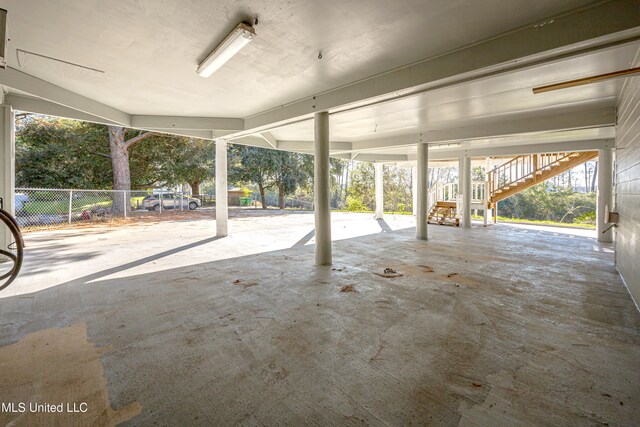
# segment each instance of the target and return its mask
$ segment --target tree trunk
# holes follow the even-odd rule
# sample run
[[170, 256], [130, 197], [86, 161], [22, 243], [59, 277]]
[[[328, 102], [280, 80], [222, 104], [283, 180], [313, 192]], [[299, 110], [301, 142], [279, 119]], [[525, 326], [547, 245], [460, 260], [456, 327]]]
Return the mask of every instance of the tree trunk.
[[596, 184], [598, 169], [598, 161], [596, 161], [592, 177], [591, 192], [595, 192], [596, 190]]
[[265, 193], [265, 189], [260, 183], [259, 185], [259, 189], [261, 200], [262, 205], [262, 209], [267, 209]]
[[[109, 132], [111, 156], [113, 175], [113, 190], [131, 191], [131, 185], [128, 149], [125, 142], [125, 135], [126, 129], [122, 127], [108, 126]], [[113, 208], [114, 212], [123, 213], [125, 210], [130, 211], [129, 203], [125, 203], [121, 193], [117, 193], [113, 202]]]
[[201, 183], [200, 181], [191, 181], [193, 182], [189, 182], [189, 184], [192, 190], [192, 196], [199, 196], [200, 191], [200, 187]]
[[584, 165], [585, 183], [585, 193], [588, 193], [588, 185], [589, 187], [588, 180], [588, 168], [587, 163], [589, 162], [585, 162]]
[[[112, 161], [113, 179], [113, 189], [123, 191], [130, 195], [131, 185], [128, 148], [149, 137], [156, 135], [154, 132], [147, 132], [134, 137], [125, 141], [126, 128], [117, 126], [108, 126], [108, 131], [110, 143], [110, 156]], [[113, 206], [113, 211], [122, 213], [130, 210], [130, 197], [123, 197], [121, 192], [114, 197]]]
[[279, 183], [278, 185], [279, 199], [279, 209], [284, 210], [285, 208], [285, 199], [284, 188], [283, 184]]
[[337, 202], [339, 206], [340, 205], [342, 200], [343, 188], [344, 168], [339, 176], [338, 174], [337, 198]]
[[350, 173], [350, 169], [352, 169], [352, 161], [350, 160], [347, 165], [345, 178], [344, 189], [345, 189], [344, 193], [343, 202], [346, 203], [346, 200], [349, 194], [349, 185]]

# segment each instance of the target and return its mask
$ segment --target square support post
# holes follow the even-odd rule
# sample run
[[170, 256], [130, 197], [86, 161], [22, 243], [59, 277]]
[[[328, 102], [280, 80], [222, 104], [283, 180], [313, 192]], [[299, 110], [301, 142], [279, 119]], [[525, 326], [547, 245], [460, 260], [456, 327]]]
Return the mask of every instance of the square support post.
[[69, 192], [68, 207], [68, 224], [71, 224], [72, 222], [73, 202], [73, 190], [70, 190]]
[[492, 168], [492, 160], [490, 157], [486, 157], [485, 162], [485, 180], [484, 203], [483, 226], [487, 227], [489, 218], [492, 214], [492, 210], [489, 208], [490, 202], [491, 184], [488, 177], [490, 172]]
[[[15, 216], [15, 114], [11, 105], [0, 105], [0, 196], [3, 200], [3, 209]], [[7, 246], [12, 243], [12, 239], [5, 226], [0, 228], [0, 245], [5, 251]]]
[[216, 237], [223, 237], [228, 236], [228, 195], [227, 172], [227, 141], [219, 138], [215, 143], [216, 148], [215, 169], [216, 199]]
[[428, 214], [427, 210], [428, 198], [428, 143], [419, 143], [417, 146], [417, 178], [416, 223], [416, 238], [420, 240], [428, 240], [428, 232], [427, 219]]
[[612, 176], [613, 172], [612, 164], [613, 162], [612, 149], [598, 149], [598, 173], [597, 180], [598, 184], [597, 193], [596, 226], [597, 240], [600, 242], [613, 242], [613, 232], [612, 228], [606, 229], [610, 226], [605, 221], [605, 212], [607, 208], [611, 211], [613, 210], [613, 202], [612, 198], [613, 180]]
[[412, 184], [412, 205], [413, 207], [412, 212], [413, 216], [417, 216], [417, 167], [413, 167], [411, 168]]
[[328, 112], [320, 112], [314, 114], [315, 137], [314, 178], [315, 222], [316, 260], [316, 265], [331, 265], [332, 261], [331, 230], [330, 205], [330, 173], [329, 150], [330, 146], [329, 141], [329, 116]]
[[463, 228], [467, 229], [471, 227], [471, 204], [472, 194], [471, 171], [471, 158], [465, 155], [461, 157], [462, 175], [462, 179], [460, 193], [461, 191], [463, 199], [462, 204]]
[[375, 203], [376, 201], [375, 210], [375, 219], [383, 219], [384, 215], [384, 198], [383, 175], [383, 163], [374, 163], [375, 171]]

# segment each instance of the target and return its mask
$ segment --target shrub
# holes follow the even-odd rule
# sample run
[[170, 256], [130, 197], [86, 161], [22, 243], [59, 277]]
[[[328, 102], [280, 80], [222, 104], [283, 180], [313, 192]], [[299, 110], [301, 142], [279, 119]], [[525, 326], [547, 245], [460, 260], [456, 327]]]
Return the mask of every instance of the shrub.
[[585, 224], [595, 224], [596, 222], [596, 213], [595, 211], [591, 211], [582, 214], [574, 219], [574, 223]]
[[241, 192], [242, 191], [245, 198], [250, 197], [252, 193], [252, 192], [249, 188], [245, 187], [241, 188]]
[[347, 205], [346, 210], [349, 211], [355, 212], [366, 211], [367, 207], [363, 204], [361, 200], [355, 198], [350, 196], [348, 196], [346, 201]]

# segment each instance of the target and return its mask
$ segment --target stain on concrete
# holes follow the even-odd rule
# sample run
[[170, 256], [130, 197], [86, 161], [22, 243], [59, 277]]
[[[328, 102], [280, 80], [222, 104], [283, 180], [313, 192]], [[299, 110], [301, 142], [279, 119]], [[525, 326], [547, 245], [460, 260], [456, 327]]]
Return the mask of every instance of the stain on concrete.
[[[46, 329], [28, 334], [15, 343], [0, 347], [1, 400], [4, 404], [13, 403], [14, 412], [0, 411], [0, 425], [23, 426], [48, 425], [80, 425], [113, 426], [141, 414], [141, 406], [137, 401], [116, 410], [110, 406], [107, 383], [100, 358], [102, 353], [110, 349], [106, 347], [98, 348], [87, 339], [86, 323], [79, 323], [68, 327]], [[53, 407], [33, 406], [38, 405], [55, 405], [56, 411], [61, 408], [63, 412], [49, 412]], [[20, 412], [22, 402], [24, 411]]]
[[[234, 235], [160, 259], [165, 266], [147, 264], [115, 274], [103, 257], [70, 264], [69, 268], [88, 270], [108, 267], [108, 276], [88, 275], [89, 279], [76, 279], [49, 258], [32, 258], [32, 265], [56, 266], [55, 275], [24, 275], [21, 296], [0, 296], [0, 344], [12, 344], [31, 332], [86, 322], [93, 343], [114, 348], [101, 357], [113, 407], [125, 407], [137, 400], [144, 406], [140, 414], [124, 425], [605, 425], [636, 425], [640, 415], [636, 396], [640, 393], [640, 316], [616, 272], [611, 252], [591, 238], [570, 238], [542, 233], [524, 233], [514, 227], [501, 225], [467, 230], [449, 227], [429, 227], [430, 241], [416, 241], [414, 231], [388, 219], [395, 231], [380, 234], [377, 222], [364, 214], [333, 214], [335, 267], [314, 267], [314, 246], [290, 247], [313, 228], [313, 215], [282, 214], [233, 223]], [[134, 244], [143, 240], [133, 226], [121, 235], [113, 231], [109, 249], [130, 241], [136, 257], [147, 257], [191, 241], [200, 242], [211, 224], [195, 221], [183, 227], [192, 234], [178, 240], [161, 240], [158, 247]], [[144, 234], [173, 236], [174, 227], [164, 223]], [[87, 250], [90, 236], [72, 239], [75, 251]], [[404, 275], [393, 279], [376, 276], [389, 266]], [[357, 294], [339, 293], [340, 287], [356, 283]], [[33, 288], [38, 280], [59, 285], [47, 289]], [[232, 283], [237, 280], [260, 285], [246, 288]], [[50, 253], [42, 240], [43, 255]], [[81, 384], [83, 375], [71, 379]], [[356, 231], [375, 233], [356, 236]], [[182, 277], [200, 278], [177, 282]], [[397, 221], [412, 221], [403, 215]]]

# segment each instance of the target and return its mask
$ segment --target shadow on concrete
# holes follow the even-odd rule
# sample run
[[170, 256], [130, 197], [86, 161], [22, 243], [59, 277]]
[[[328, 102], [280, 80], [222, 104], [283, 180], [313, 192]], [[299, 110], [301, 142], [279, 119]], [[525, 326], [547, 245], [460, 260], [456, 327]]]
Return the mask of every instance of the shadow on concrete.
[[[539, 352], [537, 364], [531, 366], [531, 353], [522, 351], [522, 336], [528, 336], [528, 348], [549, 348], [560, 340], [582, 343], [589, 369], [617, 384], [628, 384], [625, 393], [637, 392], [638, 386], [622, 381], [634, 367], [640, 344], [635, 332], [640, 326], [640, 319], [615, 270], [610, 255], [591, 251], [590, 240], [539, 236], [508, 228], [478, 229], [462, 234], [449, 227], [433, 228], [438, 245], [416, 240], [411, 229], [379, 233], [334, 242], [334, 260], [347, 269], [313, 266], [313, 246], [286, 249], [145, 273], [125, 278], [108, 278], [84, 287], [87, 282], [217, 240], [213, 236], [33, 293], [0, 300], [0, 345], [15, 341], [28, 332], [86, 322], [89, 341], [106, 350], [101, 358], [113, 407], [122, 407], [137, 399], [144, 409], [132, 424], [145, 425], [171, 420], [180, 425], [188, 417], [225, 425], [241, 424], [245, 419], [247, 402], [259, 402], [265, 410], [256, 412], [256, 419], [264, 424], [298, 424], [301, 419], [323, 419], [328, 424], [342, 424], [346, 414], [375, 405], [377, 413], [402, 425], [434, 415], [450, 424], [458, 424], [461, 396], [446, 391], [464, 384], [469, 403], [477, 399], [476, 388], [468, 378], [470, 368], [490, 386], [498, 365], [530, 366], [534, 374], [545, 375], [544, 367], [554, 363], [560, 381], [588, 388], [593, 374], [574, 364], [575, 350], [570, 344], [553, 352]], [[332, 393], [338, 383], [343, 390], [336, 398], [292, 421], [304, 404], [281, 396], [304, 396], [305, 401], [319, 401]], [[391, 279], [374, 275], [385, 265], [394, 265], [404, 276]], [[545, 396], [549, 382], [533, 382], [531, 396]], [[625, 367], [605, 374], [601, 367], [609, 357]], [[392, 390], [400, 399], [380, 399], [380, 390]], [[358, 395], [358, 401], [345, 409], [343, 395]], [[362, 378], [375, 378], [376, 388], [362, 388]], [[568, 326], [540, 331], [540, 325], [552, 322]], [[602, 397], [596, 392], [584, 405], [597, 405]], [[437, 271], [428, 273], [419, 266], [427, 261]], [[345, 285], [355, 286], [356, 293], [340, 292]], [[587, 319], [598, 335], [581, 326]], [[566, 424], [580, 424], [577, 415]], [[563, 310], [548, 310], [550, 304]], [[528, 307], [526, 318], [520, 307]]]
[[65, 285], [74, 284], [81, 284], [86, 283], [120, 272], [163, 258], [176, 254], [180, 252], [213, 242], [222, 238], [217, 236], [201, 240], [156, 254], [114, 267], [94, 273], [90, 275], [84, 276], [65, 283]]
[[393, 231], [386, 221], [383, 219], [376, 219], [377, 222], [381, 229], [381, 232], [391, 232]]
[[314, 237], [315, 233], [315, 229], [313, 229], [308, 233], [292, 246], [292, 248], [300, 247], [304, 246]]

